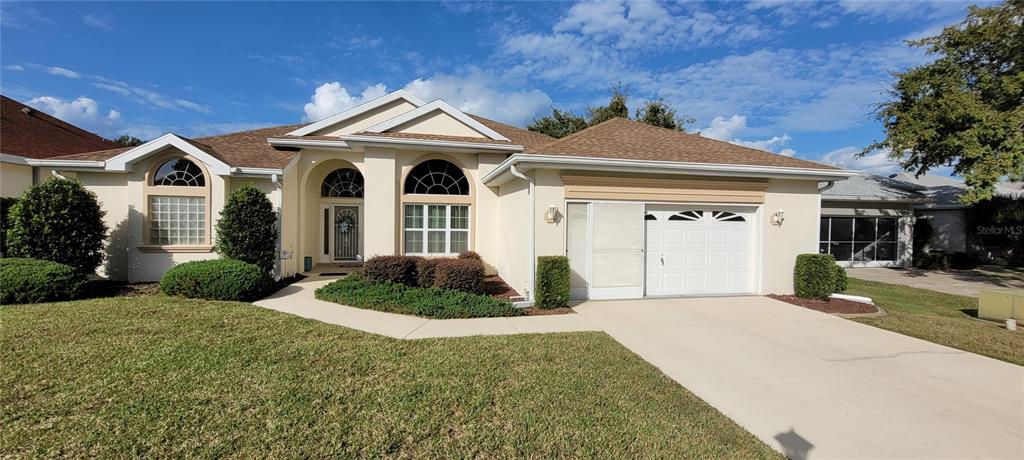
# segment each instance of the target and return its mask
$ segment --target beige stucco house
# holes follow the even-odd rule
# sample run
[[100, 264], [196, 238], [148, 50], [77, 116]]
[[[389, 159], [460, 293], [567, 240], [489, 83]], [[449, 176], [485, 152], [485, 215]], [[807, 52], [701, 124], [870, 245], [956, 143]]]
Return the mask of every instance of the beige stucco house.
[[536, 256], [568, 255], [575, 298], [635, 298], [643, 296], [790, 293], [796, 254], [816, 252], [820, 210], [819, 184], [849, 178], [854, 172], [616, 118], [559, 140], [462, 112], [442, 101], [425, 102], [404, 91], [398, 91], [312, 124], [276, 127], [192, 140], [170, 133], [134, 148], [111, 150], [29, 161], [34, 167], [76, 177], [99, 196], [112, 231], [104, 274], [128, 280], [154, 280], [176, 262], [217, 257], [213, 249], [215, 222], [230, 190], [249, 183], [265, 191], [279, 212], [281, 230], [279, 275], [288, 276], [322, 264], [356, 263], [378, 254], [445, 256], [469, 250], [479, 253], [490, 268], [529, 300], [534, 295], [533, 278]]

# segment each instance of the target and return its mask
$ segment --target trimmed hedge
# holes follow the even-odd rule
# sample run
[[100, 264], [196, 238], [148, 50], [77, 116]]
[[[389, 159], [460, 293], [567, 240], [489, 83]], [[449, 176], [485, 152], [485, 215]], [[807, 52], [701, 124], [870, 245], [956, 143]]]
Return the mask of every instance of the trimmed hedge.
[[801, 254], [797, 256], [794, 272], [794, 289], [797, 296], [803, 298], [828, 299], [837, 287], [837, 275], [835, 258], [829, 254]]
[[7, 246], [7, 238], [6, 234], [10, 227], [9, 220], [10, 209], [18, 202], [18, 199], [14, 197], [0, 197], [0, 257], [6, 257], [8, 253]]
[[277, 217], [267, 195], [252, 185], [247, 184], [231, 192], [216, 224], [216, 250], [226, 258], [251, 263], [259, 266], [268, 273], [274, 270], [277, 259], [277, 248], [278, 238]]
[[848, 287], [848, 276], [847, 272], [844, 267], [834, 264], [834, 284], [833, 293], [840, 293], [846, 291]]
[[554, 308], [566, 306], [569, 300], [570, 290], [570, 270], [568, 258], [564, 256], [542, 256], [537, 258], [536, 289], [536, 306], [543, 308]]
[[424, 258], [417, 261], [417, 286], [426, 288], [434, 286], [436, 270], [437, 266], [441, 259], [430, 259]]
[[359, 308], [444, 319], [449, 318], [467, 318], [519, 316], [525, 314], [523, 310], [515, 307], [508, 301], [487, 296], [446, 289], [409, 287], [404, 285], [386, 282], [376, 282], [365, 278], [350, 276], [315, 290], [315, 298]]
[[274, 282], [270, 275], [257, 265], [231, 259], [214, 259], [188, 262], [174, 266], [165, 273], [160, 282], [161, 291], [168, 295], [210, 300], [238, 300], [245, 301], [257, 299], [267, 292]]
[[481, 261], [482, 263], [482, 257], [477, 253], [473, 251], [464, 251], [457, 256], [458, 259], [467, 259]]
[[52, 179], [28, 189], [11, 209], [8, 216], [7, 256], [48, 260], [75, 267], [84, 274], [93, 274], [104, 258], [104, 240], [107, 234], [107, 227], [103, 220], [104, 213], [94, 193], [88, 190], [76, 180]]
[[958, 252], [948, 253], [940, 251], [931, 251], [923, 254], [920, 254], [914, 262], [915, 267], [922, 269], [931, 269], [944, 270], [953, 269], [960, 270], [977, 268], [981, 261], [981, 257], [977, 255], [963, 252]]
[[2, 258], [0, 262], [0, 304], [25, 303], [33, 303], [69, 300], [79, 296], [86, 281], [85, 276], [71, 266], [45, 260], [26, 258]]
[[478, 294], [483, 292], [485, 269], [481, 261], [473, 259], [440, 259], [436, 265], [433, 287], [444, 289], [449, 289]]
[[417, 265], [422, 258], [411, 256], [376, 256], [364, 262], [363, 271], [363, 276], [371, 281], [396, 283], [412, 287], [418, 286]]

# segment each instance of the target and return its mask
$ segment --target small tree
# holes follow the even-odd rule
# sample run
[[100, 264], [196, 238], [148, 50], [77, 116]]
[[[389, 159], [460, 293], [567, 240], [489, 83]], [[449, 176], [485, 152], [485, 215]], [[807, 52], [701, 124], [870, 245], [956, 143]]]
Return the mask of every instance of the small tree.
[[233, 191], [220, 215], [217, 225], [216, 247], [218, 252], [225, 257], [254, 264], [268, 272], [274, 269], [276, 259], [278, 234], [277, 221], [271, 202], [264, 193], [251, 185], [246, 185]]
[[8, 251], [11, 256], [41, 259], [60, 263], [71, 266], [85, 274], [93, 274], [103, 259], [103, 242], [106, 237], [107, 227], [103, 221], [104, 214], [94, 193], [86, 189], [76, 180], [54, 179], [28, 189], [10, 211], [7, 238]]

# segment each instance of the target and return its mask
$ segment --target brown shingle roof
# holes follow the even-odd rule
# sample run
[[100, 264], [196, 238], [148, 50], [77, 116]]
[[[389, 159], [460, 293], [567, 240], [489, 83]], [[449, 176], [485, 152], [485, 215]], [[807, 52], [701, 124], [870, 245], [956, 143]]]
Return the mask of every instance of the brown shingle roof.
[[543, 134], [530, 131], [475, 115], [467, 114], [472, 118], [509, 139], [514, 144], [521, 145], [527, 150], [540, 147], [555, 141], [558, 139]]
[[683, 132], [654, 126], [621, 118], [614, 118], [534, 149], [527, 149], [526, 153], [640, 160], [689, 162], [719, 164], [788, 167], [822, 169], [838, 169], [820, 163], [788, 157]]
[[[295, 155], [295, 152], [276, 150], [265, 141], [269, 137], [281, 137], [303, 125], [286, 125], [194, 139], [178, 136], [231, 166], [262, 168], [282, 168], [288, 164]], [[106, 160], [131, 149], [125, 148], [62, 156], [58, 158], [69, 160]]]
[[5, 96], [0, 96], [0, 152], [31, 158], [46, 158], [77, 153], [114, 148], [116, 144], [86, 130], [79, 128]]

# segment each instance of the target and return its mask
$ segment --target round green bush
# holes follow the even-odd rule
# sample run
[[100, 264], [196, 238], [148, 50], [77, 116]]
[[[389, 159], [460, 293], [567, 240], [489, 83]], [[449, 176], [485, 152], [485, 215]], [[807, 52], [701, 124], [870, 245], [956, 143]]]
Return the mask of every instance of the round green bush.
[[833, 256], [829, 254], [801, 254], [797, 256], [794, 272], [794, 290], [797, 297], [813, 299], [828, 299], [837, 287], [838, 272], [835, 268], [836, 262]]
[[174, 266], [166, 272], [160, 282], [161, 291], [168, 295], [211, 300], [239, 300], [244, 301], [257, 299], [264, 295], [273, 284], [273, 280], [265, 270], [255, 264], [229, 259], [216, 259], [187, 262]]
[[68, 300], [78, 297], [86, 281], [85, 277], [73, 267], [59, 263], [43, 260], [27, 258], [2, 258], [0, 262], [0, 303], [4, 304], [21, 303], [33, 303]]
[[94, 193], [86, 189], [77, 180], [52, 179], [28, 189], [10, 211], [7, 236], [8, 256], [48, 260], [72, 266], [85, 274], [94, 273], [103, 259], [103, 246], [107, 228], [103, 220], [104, 215]]
[[246, 185], [232, 191], [217, 222], [217, 251], [226, 258], [238, 260], [254, 264], [269, 273], [274, 269], [277, 258], [277, 250], [278, 236], [277, 219], [270, 201], [264, 193], [251, 185]]
[[567, 256], [542, 256], [537, 259], [536, 287], [535, 304], [541, 308], [550, 308], [565, 307], [568, 303], [570, 295], [570, 280], [571, 272]]

